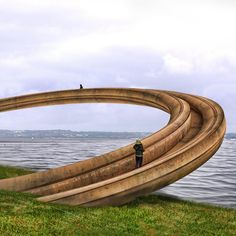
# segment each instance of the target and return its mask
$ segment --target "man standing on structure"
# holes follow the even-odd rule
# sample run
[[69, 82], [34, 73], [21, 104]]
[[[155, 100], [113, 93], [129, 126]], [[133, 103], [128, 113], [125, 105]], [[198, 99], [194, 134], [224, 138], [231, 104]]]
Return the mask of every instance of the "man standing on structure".
[[143, 159], [143, 155], [144, 149], [142, 144], [140, 140], [138, 139], [137, 138], [135, 145], [133, 147], [135, 150], [136, 166], [136, 168], [138, 168], [142, 166]]

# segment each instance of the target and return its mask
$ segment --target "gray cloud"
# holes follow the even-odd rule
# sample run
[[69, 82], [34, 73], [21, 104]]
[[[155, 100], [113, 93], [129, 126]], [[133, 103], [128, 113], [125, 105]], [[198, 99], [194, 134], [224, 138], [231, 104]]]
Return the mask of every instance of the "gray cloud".
[[[235, 50], [230, 48], [232, 44], [222, 51], [206, 51], [207, 45], [199, 45], [199, 53], [181, 52], [185, 42], [187, 50], [189, 46], [186, 42], [179, 41], [167, 48], [164, 39], [169, 35], [160, 28], [151, 28], [156, 24], [160, 24], [157, 19], [155, 22], [148, 21], [149, 25], [142, 25], [142, 19], [145, 21], [148, 16], [150, 6], [146, 6], [144, 17], [136, 22], [134, 17], [127, 16], [117, 17], [110, 14], [109, 17], [105, 15], [93, 16], [82, 9], [62, 6], [52, 6], [32, 7], [29, 2], [25, 1], [28, 8], [17, 8], [5, 3], [0, 9], [0, 98], [29, 93], [54, 90], [78, 88], [80, 83], [89, 88], [98, 87], [138, 87], [180, 91], [209, 97], [218, 102], [223, 106], [227, 117], [228, 131], [236, 131], [234, 123], [236, 116], [236, 82], [235, 78], [236, 68]], [[0, 117], [0, 129], [54, 129], [58, 128], [80, 130], [107, 130], [153, 131], [161, 128], [168, 120], [168, 115], [154, 109], [134, 106], [99, 104], [75, 105], [59, 106], [2, 113]], [[137, 26], [145, 33], [136, 34]], [[166, 38], [171, 44], [175, 39]], [[138, 14], [142, 12], [139, 3]], [[153, 30], [145, 31], [147, 27]], [[158, 40], [152, 40], [153, 35]], [[228, 37], [225, 44], [230, 41]], [[179, 34], [177, 39], [181, 40]]]
[[[138, 87], [180, 91], [190, 93], [197, 94], [212, 98], [221, 104], [225, 110], [227, 117], [229, 131], [234, 131], [233, 123], [236, 117], [232, 111], [236, 109], [235, 96], [235, 88], [236, 84], [232, 75], [234, 74], [233, 68], [226, 64], [225, 67], [232, 72], [227, 75], [211, 72], [206, 73], [193, 71], [193, 73], [183, 74], [173, 74], [167, 71], [164, 66], [164, 59], [159, 55], [154, 53], [135, 50], [116, 49], [118, 50], [112, 50], [103, 55], [99, 55], [88, 59], [77, 65], [76, 58], [72, 58], [66, 62], [54, 63], [50, 65], [39, 64], [35, 69], [28, 74], [26, 73], [24, 78], [17, 80], [5, 80], [2, 90], [5, 94], [9, 96], [37, 91], [78, 88], [81, 82], [86, 87]], [[69, 106], [65, 108], [41, 108], [33, 109], [32, 113], [28, 111], [17, 111], [14, 116], [10, 113], [0, 117], [1, 128], [7, 127], [10, 128], [45, 128], [68, 128], [80, 130], [149, 130], [154, 130], [167, 122], [168, 116], [152, 109], [128, 106], [106, 105], [102, 106], [100, 105], [87, 105]], [[66, 114], [74, 114], [72, 117]], [[107, 121], [107, 117], [113, 117]], [[12, 121], [6, 125], [6, 121]], [[24, 117], [23, 121], [20, 117]], [[86, 119], [90, 116], [90, 120]]]

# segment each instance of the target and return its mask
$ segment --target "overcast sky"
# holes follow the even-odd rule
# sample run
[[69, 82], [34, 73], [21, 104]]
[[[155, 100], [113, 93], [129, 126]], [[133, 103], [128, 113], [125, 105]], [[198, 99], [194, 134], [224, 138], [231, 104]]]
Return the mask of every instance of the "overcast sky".
[[[105, 0], [39, 0], [0, 0], [0, 98], [30, 93], [54, 90], [78, 88], [80, 83], [89, 88], [98, 87], [134, 87], [163, 89], [179, 91], [205, 96], [211, 98], [221, 104], [226, 114], [228, 132], [236, 132], [236, 17], [236, 0], [121, 0], [117, 1]], [[162, 112], [155, 109], [129, 105], [95, 104], [80, 104], [40, 108], [36, 108], [2, 113], [0, 117], [0, 129], [66, 129], [79, 130], [132, 131], [156, 131], [166, 124], [169, 116]]]

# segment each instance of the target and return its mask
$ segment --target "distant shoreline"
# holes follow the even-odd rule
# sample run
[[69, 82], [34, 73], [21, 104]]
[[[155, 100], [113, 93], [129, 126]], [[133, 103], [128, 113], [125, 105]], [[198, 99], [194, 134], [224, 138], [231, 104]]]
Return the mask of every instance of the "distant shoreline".
[[62, 138], [66, 139], [75, 138], [128, 138], [141, 138], [147, 136], [151, 134], [150, 132], [118, 132], [96, 131], [81, 131], [61, 130], [0, 130], [0, 141], [8, 139], [19, 139], [23, 138], [32, 139], [43, 139], [48, 138], [55, 139]]
[[[66, 139], [73, 138], [142, 138], [151, 134], [153, 132], [141, 131], [136, 132], [118, 131], [81, 131], [63, 130], [58, 129], [54, 130], [0, 130], [0, 142], [2, 142], [2, 139], [21, 138], [28, 138], [32, 139], [41, 138], [68, 138]], [[227, 133], [225, 136], [226, 139], [236, 139], [236, 133]]]

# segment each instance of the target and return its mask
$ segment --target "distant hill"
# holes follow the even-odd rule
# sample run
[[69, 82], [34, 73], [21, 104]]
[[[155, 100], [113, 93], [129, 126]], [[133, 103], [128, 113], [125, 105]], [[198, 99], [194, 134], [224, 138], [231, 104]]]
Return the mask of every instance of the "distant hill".
[[226, 139], [236, 139], [236, 133], [227, 133], [225, 136]]
[[0, 130], [0, 137], [1, 139], [6, 138], [134, 138], [143, 137], [148, 135], [151, 133], [145, 132], [110, 132], [90, 131], [82, 131], [60, 130]]
[[[9, 138], [41, 138], [122, 138], [142, 138], [150, 134], [149, 132], [113, 132], [91, 131], [77, 131], [65, 130], [61, 130], [57, 129], [59, 130], [0, 130], [0, 139]], [[236, 133], [227, 133], [225, 136], [226, 139], [236, 139]]]

